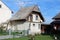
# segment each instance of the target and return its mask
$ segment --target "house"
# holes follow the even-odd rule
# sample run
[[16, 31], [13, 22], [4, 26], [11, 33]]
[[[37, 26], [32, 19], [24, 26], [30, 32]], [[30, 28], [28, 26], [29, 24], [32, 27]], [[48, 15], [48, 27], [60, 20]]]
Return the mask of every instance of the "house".
[[1, 0], [0, 1], [0, 28], [3, 26], [4, 29], [2, 30], [6, 30], [7, 26], [7, 21], [11, 18], [12, 14], [12, 12], [10, 8]]
[[56, 31], [56, 33], [59, 33], [60, 29], [60, 13], [59, 13], [54, 17], [53, 18], [53, 22], [51, 22], [51, 25], [52, 29]]
[[11, 18], [12, 14], [12, 12], [10, 8], [1, 0], [0, 1], [0, 24], [5, 22]]
[[38, 7], [38, 6], [35, 5], [33, 6], [22, 8], [20, 9], [22, 10], [20, 10], [13, 16], [12, 17], [10, 20], [9, 24], [7, 29], [9, 30], [10, 29], [13, 31], [19, 31], [26, 30], [28, 34], [32, 34], [39, 33], [40, 35], [41, 31], [41, 23], [44, 22], [44, 19]]

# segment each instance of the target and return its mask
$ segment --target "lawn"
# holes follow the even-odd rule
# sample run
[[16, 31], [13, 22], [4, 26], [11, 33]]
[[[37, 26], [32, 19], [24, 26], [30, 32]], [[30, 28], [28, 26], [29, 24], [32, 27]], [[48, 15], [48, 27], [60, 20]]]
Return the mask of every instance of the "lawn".
[[47, 35], [42, 35], [38, 36], [35, 36], [35, 39], [38, 40], [53, 40], [53, 38], [51, 36]]
[[17, 38], [7, 39], [3, 39], [6, 40], [28, 40], [28, 37], [19, 37], [21, 38]]
[[[38, 35], [40, 36], [35, 36], [35, 40], [53, 40], [53, 38], [51, 36], [47, 35]], [[4, 40], [28, 40], [30, 38], [26, 37], [21, 37], [19, 38], [18, 38], [6, 39]]]

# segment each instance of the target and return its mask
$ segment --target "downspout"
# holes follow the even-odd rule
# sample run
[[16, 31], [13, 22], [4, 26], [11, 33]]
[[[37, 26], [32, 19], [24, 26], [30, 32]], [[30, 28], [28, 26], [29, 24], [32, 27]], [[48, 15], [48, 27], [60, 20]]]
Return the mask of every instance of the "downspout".
[[12, 25], [12, 23], [10, 21], [9, 24], [11, 28], [9, 28], [9, 35], [11, 35], [12, 29], [11, 31]]
[[41, 20], [40, 22], [40, 34], [41, 32]]
[[29, 24], [29, 30], [28, 28], [29, 32], [30, 33], [31, 22]]

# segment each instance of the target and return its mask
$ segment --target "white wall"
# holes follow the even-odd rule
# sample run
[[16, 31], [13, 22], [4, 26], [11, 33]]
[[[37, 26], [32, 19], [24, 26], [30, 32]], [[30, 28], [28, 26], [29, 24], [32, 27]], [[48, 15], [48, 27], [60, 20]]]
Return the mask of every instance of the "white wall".
[[[10, 24], [8, 27], [8, 31], [10, 28], [14, 31], [15, 30], [19, 30], [17, 31], [22, 30], [28, 30], [30, 26], [29, 34], [41, 33], [41, 26], [39, 24], [41, 23], [37, 23], [29, 22], [13, 22], [11, 26]], [[35, 26], [32, 25], [35, 24]]]
[[[39, 33], [41, 33], [41, 26], [38, 25], [41, 23], [31, 23], [30, 32], [30, 34]], [[32, 25], [35, 24], [35, 26]]]
[[39, 15], [38, 16], [38, 20], [36, 20], [36, 14], [32, 14], [33, 16], [33, 22], [41, 22], [39, 21], [43, 22], [42, 21]]
[[[31, 24], [29, 34], [32, 34], [39, 33], [40, 35], [41, 31], [41, 25], [40, 21], [43, 22], [39, 15], [38, 16], [38, 20], [36, 20], [36, 14], [32, 14], [33, 18]], [[35, 26], [32, 25], [35, 24]], [[40, 27], [40, 28], [39, 29], [39, 27]]]
[[11, 11], [5, 4], [0, 1], [1, 8], [0, 9], [0, 23], [4, 22], [11, 18], [11, 14], [12, 15]]
[[29, 22], [13, 22], [11, 27], [9, 25], [8, 30], [10, 28], [13, 30], [28, 30], [29, 28]]
[[20, 30], [28, 30], [29, 28], [29, 22], [24, 22], [22, 25], [22, 23], [17, 25], [19, 31]]

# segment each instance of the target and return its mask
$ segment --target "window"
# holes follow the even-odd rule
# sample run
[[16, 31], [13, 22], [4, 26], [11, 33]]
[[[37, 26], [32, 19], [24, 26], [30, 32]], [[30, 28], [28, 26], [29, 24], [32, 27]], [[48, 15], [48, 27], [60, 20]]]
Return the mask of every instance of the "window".
[[0, 7], [1, 9], [1, 4]]
[[41, 29], [41, 24], [38, 24], [38, 29]]
[[35, 24], [32, 25], [35, 26]]
[[30, 21], [32, 21], [32, 15], [30, 15]]
[[36, 20], [38, 20], [38, 15], [36, 15]]

